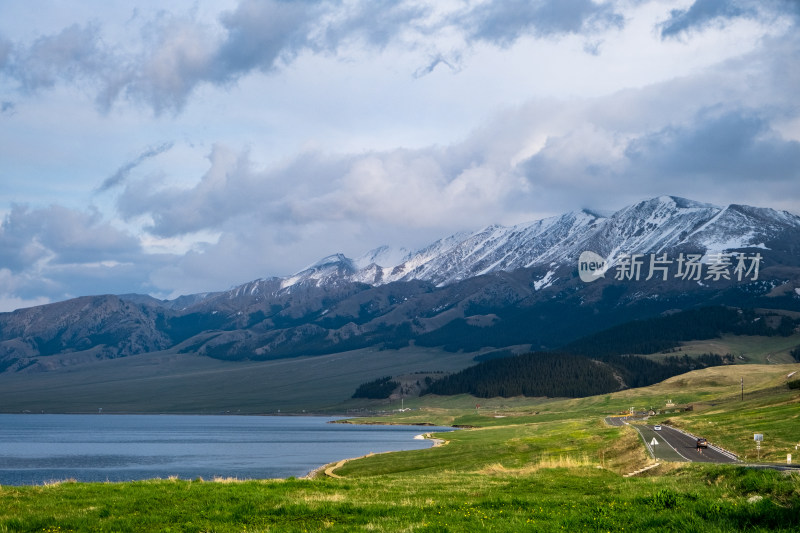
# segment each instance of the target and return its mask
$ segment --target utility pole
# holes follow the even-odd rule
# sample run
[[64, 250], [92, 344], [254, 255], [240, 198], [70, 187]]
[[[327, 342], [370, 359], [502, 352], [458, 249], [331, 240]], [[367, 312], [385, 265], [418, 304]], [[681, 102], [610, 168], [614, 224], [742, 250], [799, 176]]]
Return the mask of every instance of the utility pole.
[[741, 401], [743, 401], [744, 397], [743, 399], [744, 394], [743, 389], [743, 377], [741, 377]]

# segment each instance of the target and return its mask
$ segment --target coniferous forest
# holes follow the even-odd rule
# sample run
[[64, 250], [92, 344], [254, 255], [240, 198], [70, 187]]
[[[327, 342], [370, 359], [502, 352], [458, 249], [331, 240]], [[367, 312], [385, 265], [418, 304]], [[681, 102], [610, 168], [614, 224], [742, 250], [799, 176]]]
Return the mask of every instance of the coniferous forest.
[[609, 356], [603, 361], [575, 354], [551, 352], [540, 352], [486, 361], [457, 373], [446, 376], [432, 383], [424, 393], [428, 394], [449, 395], [468, 393], [478, 397], [544, 396], [551, 397], [582, 397], [617, 391], [626, 388], [643, 387], [692, 370], [733, 362], [733, 356], [727, 355], [705, 354], [697, 358], [669, 356], [662, 363], [641, 356], [623, 355]]
[[800, 362], [800, 345], [790, 352], [794, 359], [798, 362]]
[[[480, 397], [540, 396], [557, 397], [580, 397], [611, 392], [622, 389], [647, 386], [695, 369], [734, 363], [732, 355], [705, 354], [695, 357], [668, 355], [658, 360], [633, 354], [650, 354], [674, 350], [683, 341], [715, 338], [727, 333], [739, 335], [790, 336], [800, 321], [784, 316], [764, 314], [753, 311], [718, 306], [690, 310], [650, 319], [626, 323], [574, 341], [557, 352], [541, 352], [487, 360], [457, 373], [446, 376], [430, 384], [425, 393], [444, 395], [468, 393]], [[791, 353], [800, 361], [800, 346]]]
[[360, 385], [352, 396], [352, 398], [383, 399], [388, 398], [395, 389], [399, 386], [398, 382], [392, 380], [390, 376], [386, 376]]
[[619, 389], [620, 385], [611, 366], [582, 356], [563, 353], [529, 353], [513, 357], [489, 360], [433, 382], [425, 393], [444, 395], [468, 393], [478, 397], [544, 396], [553, 397], [576, 397], [593, 395]]
[[723, 334], [773, 336], [789, 336], [800, 322], [786, 316], [774, 317], [777, 324], [773, 327], [764, 315], [759, 315], [752, 310], [716, 306], [689, 310], [650, 319], [628, 322], [582, 338], [568, 344], [561, 349], [566, 352], [584, 355], [594, 358], [600, 358], [627, 353], [642, 354], [651, 354], [677, 347], [684, 341], [709, 339], [718, 337]]

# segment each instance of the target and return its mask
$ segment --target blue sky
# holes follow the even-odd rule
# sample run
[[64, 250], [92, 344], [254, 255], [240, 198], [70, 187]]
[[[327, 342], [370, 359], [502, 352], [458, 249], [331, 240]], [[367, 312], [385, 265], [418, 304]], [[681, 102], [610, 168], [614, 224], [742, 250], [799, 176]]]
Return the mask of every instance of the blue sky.
[[169, 2], [35, 1], [0, 3], [0, 311], [90, 294], [140, 292], [162, 297], [227, 288], [256, 278], [290, 274], [336, 251], [355, 257], [383, 244], [414, 249], [453, 232], [527, 221], [582, 208], [612, 210], [646, 198], [668, 193], [720, 205], [742, 203], [800, 212], [800, 1], [646, 0], [255, 1], [251, 0]]

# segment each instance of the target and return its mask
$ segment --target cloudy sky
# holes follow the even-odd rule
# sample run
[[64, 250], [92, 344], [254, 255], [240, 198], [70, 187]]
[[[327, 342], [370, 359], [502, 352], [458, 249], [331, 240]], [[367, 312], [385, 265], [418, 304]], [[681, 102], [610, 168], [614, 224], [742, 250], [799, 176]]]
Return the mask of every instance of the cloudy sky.
[[610, 210], [665, 193], [722, 205], [741, 203], [800, 212], [800, 0], [592, 0], [282, 1], [276, 0], [80, 2], [32, 1], [0, 3], [0, 312], [87, 294], [139, 292], [164, 297], [227, 288], [256, 278], [290, 274], [336, 251], [354, 258], [382, 244], [413, 249], [456, 231], [527, 221], [587, 207]]

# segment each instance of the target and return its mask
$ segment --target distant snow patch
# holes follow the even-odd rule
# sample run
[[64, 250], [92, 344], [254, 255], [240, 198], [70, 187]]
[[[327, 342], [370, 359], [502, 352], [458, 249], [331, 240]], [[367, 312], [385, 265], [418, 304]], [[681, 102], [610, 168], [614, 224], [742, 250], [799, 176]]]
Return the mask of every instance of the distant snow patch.
[[534, 282], [534, 287], [537, 291], [547, 287], [551, 285], [555, 281], [553, 277], [555, 273], [554, 271], [549, 271], [544, 277], [539, 280]]
[[281, 289], [283, 289], [291, 286], [294, 285], [299, 282], [302, 278], [301, 276], [297, 275], [290, 277], [283, 280], [280, 285]]
[[719, 253], [745, 248], [751, 248], [768, 249], [763, 242], [756, 244], [753, 242], [756, 237], [755, 232], [751, 231], [741, 235], [729, 235], [725, 237], [720, 235], [707, 238], [702, 244], [707, 250], [706, 254]]
[[405, 248], [395, 248], [387, 246], [382, 246], [370, 251], [354, 260], [353, 263], [358, 269], [363, 269], [373, 264], [386, 268], [389, 267], [394, 267], [401, 264], [410, 257], [409, 251]]

